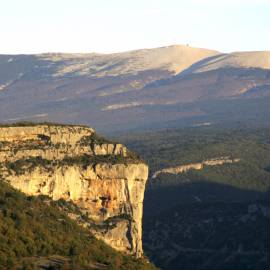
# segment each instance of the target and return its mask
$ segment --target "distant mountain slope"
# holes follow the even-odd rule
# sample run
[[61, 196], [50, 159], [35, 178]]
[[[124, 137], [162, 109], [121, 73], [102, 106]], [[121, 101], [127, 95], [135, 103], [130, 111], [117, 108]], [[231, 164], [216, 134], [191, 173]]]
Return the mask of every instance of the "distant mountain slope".
[[219, 55], [220, 53], [216, 51], [191, 47], [183, 45], [175, 45], [173, 46], [163, 47], [152, 49], [146, 49], [110, 54], [45, 54], [35, 56], [40, 60], [49, 61], [59, 66], [53, 76], [59, 77], [67, 75], [78, 76], [84, 76], [82, 75], [99, 77], [112, 76], [117, 76], [131, 74], [135, 75], [139, 72], [150, 70], [162, 70], [174, 73], [178, 73], [180, 72], [194, 63], [209, 56]]
[[146, 49], [130, 51], [121, 53], [107, 54], [99, 54], [95, 53], [85, 54], [75, 54], [51, 53], [32, 55], [0, 55], [0, 79], [2, 83], [24, 77], [30, 73], [33, 75], [30, 79], [36, 79], [40, 77], [52, 77], [61, 78], [66, 76], [77, 77], [86, 76], [97, 77], [116, 76], [132, 74], [135, 75], [139, 72], [154, 70], [158, 70], [170, 72], [174, 74], [178, 73], [200, 60], [210, 56], [219, 55], [220, 53], [216, 51], [191, 47], [183, 45], [176, 45], [172, 46], [151, 49]]
[[[261, 113], [267, 116], [267, 108], [261, 107], [258, 111], [258, 98], [266, 98], [270, 96], [270, 52], [239, 52], [228, 54], [223, 54], [212, 50], [202, 49], [181, 45], [111, 54], [69, 54], [53, 53], [34, 55], [0, 55], [0, 121], [4, 122], [24, 120], [39, 121], [51, 121], [94, 125], [99, 131], [106, 132], [146, 128], [163, 128], [169, 125], [192, 125], [201, 120], [215, 124], [222, 124], [225, 118], [230, 120], [231, 116], [227, 114], [226, 107], [233, 99], [235, 103], [241, 103], [240, 108], [237, 104], [230, 114], [239, 115], [239, 108], [244, 123], [250, 123], [249, 119]], [[206, 102], [212, 109], [216, 103], [224, 113], [219, 119], [215, 110], [205, 110]], [[261, 122], [259, 115], [254, 122]], [[216, 117], [215, 123], [209, 120]], [[267, 126], [269, 122], [262, 121]]]

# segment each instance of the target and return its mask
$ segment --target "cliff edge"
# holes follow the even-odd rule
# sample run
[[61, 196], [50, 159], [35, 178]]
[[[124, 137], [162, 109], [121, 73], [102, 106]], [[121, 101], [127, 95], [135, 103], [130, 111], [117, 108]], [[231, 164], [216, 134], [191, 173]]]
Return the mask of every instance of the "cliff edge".
[[85, 216], [92, 222], [86, 224], [94, 235], [116, 249], [140, 257], [142, 253], [142, 222], [144, 191], [148, 175], [148, 166], [137, 156], [121, 144], [111, 142], [97, 135], [93, 129], [83, 126], [72, 126], [48, 124], [0, 126], [0, 176], [16, 188], [29, 195], [47, 195], [55, 200], [62, 199], [74, 202]]

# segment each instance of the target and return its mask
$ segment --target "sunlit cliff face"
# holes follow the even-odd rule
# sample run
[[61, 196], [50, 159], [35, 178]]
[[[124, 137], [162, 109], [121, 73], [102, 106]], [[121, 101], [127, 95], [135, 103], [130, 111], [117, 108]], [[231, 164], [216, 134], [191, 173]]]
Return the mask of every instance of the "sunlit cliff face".
[[121, 144], [110, 142], [96, 135], [93, 129], [79, 126], [41, 125], [19, 127], [0, 127], [0, 156], [1, 164], [0, 171], [2, 178], [6, 179], [13, 186], [30, 195], [47, 195], [55, 200], [62, 199], [74, 202], [93, 222], [88, 227], [96, 236], [118, 250], [141, 257], [142, 253], [142, 222], [143, 204], [145, 184], [148, 177], [148, 166]]

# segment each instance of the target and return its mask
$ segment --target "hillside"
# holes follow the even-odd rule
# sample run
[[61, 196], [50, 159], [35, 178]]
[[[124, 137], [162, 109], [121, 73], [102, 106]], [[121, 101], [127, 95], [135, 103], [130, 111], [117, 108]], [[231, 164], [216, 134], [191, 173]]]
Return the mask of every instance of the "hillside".
[[145, 197], [144, 231], [143, 238], [145, 252], [161, 269], [170, 270], [178, 268], [185, 269], [209, 269], [268, 269], [270, 264], [269, 258], [270, 252], [269, 242], [270, 178], [269, 168], [270, 164], [270, 129], [244, 129], [215, 128], [204, 126], [181, 129], [170, 129], [157, 132], [137, 133], [131, 133], [119, 138], [132, 149], [136, 149], [148, 163], [150, 168], [150, 178], [147, 185]]
[[111, 54], [69, 54], [53, 53], [34, 55], [0, 55], [0, 121], [4, 122], [29, 120], [34, 121], [47, 121], [71, 123], [79, 123], [96, 126], [97, 130], [108, 133], [142, 129], [157, 129], [171, 127], [192, 126], [202, 122], [210, 122], [211, 126], [221, 125], [225, 122], [232, 126], [239, 122], [243, 124], [268, 126], [269, 108], [265, 98], [269, 99], [269, 52], [239, 52], [228, 54], [223, 54], [212, 50], [202, 49], [180, 45]]
[[[162, 209], [163, 202], [159, 202], [159, 197], [152, 196], [152, 192], [161, 192], [160, 196], [165, 196], [163, 200], [169, 200], [164, 207], [168, 206], [169, 202], [198, 202], [194, 197], [199, 197], [202, 201], [225, 200], [227, 201], [234, 200], [238, 201], [245, 200], [250, 196], [250, 199], [261, 199], [270, 187], [270, 176], [268, 168], [270, 164], [270, 147], [269, 143], [270, 133], [269, 129], [217, 129], [210, 127], [195, 127], [190, 129], [166, 130], [166, 131], [131, 134], [124, 135], [118, 138], [127, 144], [131, 149], [135, 149], [148, 162], [150, 169], [150, 179], [147, 185], [147, 191], [155, 201], [151, 203], [159, 205]], [[194, 165], [190, 170], [184, 170], [174, 174], [168, 172], [168, 168], [177, 168], [177, 166], [184, 166], [190, 164], [205, 164], [195, 171]], [[211, 162], [222, 160], [227, 161], [233, 160], [238, 162], [226, 162], [214, 165]], [[146, 199], [145, 208], [150, 203], [149, 195]], [[213, 192], [206, 187], [213, 185]], [[205, 191], [200, 185], [205, 185]], [[232, 189], [230, 193], [226, 191]], [[169, 191], [173, 193], [170, 196]]]
[[270, 202], [262, 202], [261, 201], [246, 203], [232, 203], [182, 204], [174, 207], [160, 214], [151, 220], [147, 220], [144, 227], [145, 231], [144, 237], [145, 249], [153, 261], [161, 268], [171, 270], [177, 269], [200, 270], [221, 269], [219, 270], [240, 269], [246, 269], [261, 270], [268, 269], [270, 265], [269, 257], [270, 253], [270, 233], [269, 229], [270, 223]]
[[88, 230], [82, 228], [74, 221], [69, 218], [63, 209], [68, 208], [77, 214], [79, 210], [73, 204], [69, 204], [62, 200], [55, 202], [44, 196], [37, 197], [27, 196], [11, 187], [8, 183], [1, 179], [0, 184], [0, 261], [1, 269], [41, 269], [42, 265], [48, 269], [131, 269], [156, 269], [150, 264], [143, 260], [138, 260], [115, 251], [101, 241], [93, 237]]

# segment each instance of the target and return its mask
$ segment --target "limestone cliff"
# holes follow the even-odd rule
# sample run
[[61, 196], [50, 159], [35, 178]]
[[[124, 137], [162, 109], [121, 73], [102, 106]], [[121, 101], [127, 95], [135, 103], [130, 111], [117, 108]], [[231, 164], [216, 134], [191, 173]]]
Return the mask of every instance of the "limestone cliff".
[[113, 247], [124, 252], [134, 254], [139, 258], [142, 254], [142, 215], [145, 184], [148, 177], [148, 166], [124, 146], [120, 144], [110, 142], [96, 135], [95, 131], [91, 128], [80, 126], [39, 125], [31, 126], [18, 126], [0, 127], [0, 175], [14, 186], [29, 195], [48, 195], [55, 200], [62, 199], [69, 200], [79, 206], [80, 210], [92, 220], [90, 230], [97, 236]]
[[197, 163], [193, 163], [184, 165], [180, 165], [175, 167], [165, 168], [161, 170], [157, 171], [153, 174], [151, 178], [154, 179], [160, 174], [164, 173], [171, 174], [179, 174], [185, 172], [186, 172], [192, 169], [196, 170], [200, 170], [204, 168], [204, 166], [215, 166], [220, 165], [233, 163], [238, 162], [241, 160], [239, 159], [232, 159], [229, 157], [221, 157], [217, 158], [210, 159]]

